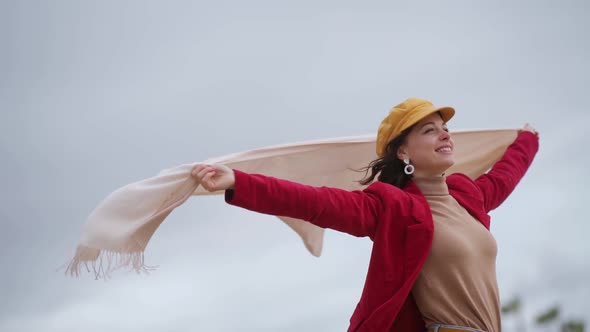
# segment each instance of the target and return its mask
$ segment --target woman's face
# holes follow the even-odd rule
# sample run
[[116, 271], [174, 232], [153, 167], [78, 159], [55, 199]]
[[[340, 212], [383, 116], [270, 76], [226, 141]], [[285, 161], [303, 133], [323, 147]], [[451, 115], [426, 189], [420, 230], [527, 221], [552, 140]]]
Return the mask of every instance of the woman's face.
[[416, 124], [406, 138], [406, 142], [399, 147], [397, 156], [401, 159], [410, 159], [410, 163], [415, 166], [414, 176], [420, 177], [441, 175], [454, 164], [454, 158], [453, 154], [454, 144], [446, 125], [443, 121], [439, 113], [433, 113], [420, 121]]

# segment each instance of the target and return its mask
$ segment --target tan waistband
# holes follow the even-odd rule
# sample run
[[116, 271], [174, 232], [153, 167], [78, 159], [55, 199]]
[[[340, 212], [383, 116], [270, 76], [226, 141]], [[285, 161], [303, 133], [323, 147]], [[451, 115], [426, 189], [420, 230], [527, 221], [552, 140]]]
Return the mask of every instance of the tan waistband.
[[434, 327], [430, 327], [427, 332], [486, 332], [481, 330], [472, 328], [456, 326], [439, 326], [438, 328]]

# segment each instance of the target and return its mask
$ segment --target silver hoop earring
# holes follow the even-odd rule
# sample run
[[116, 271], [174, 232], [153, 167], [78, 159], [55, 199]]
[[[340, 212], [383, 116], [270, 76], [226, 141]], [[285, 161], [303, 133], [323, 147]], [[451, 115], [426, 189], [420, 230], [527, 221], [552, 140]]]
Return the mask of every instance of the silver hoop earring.
[[410, 164], [410, 160], [408, 159], [404, 159], [404, 163], [407, 165], [404, 168], [404, 173], [408, 175], [409, 175], [413, 174], [415, 169], [413, 165]]

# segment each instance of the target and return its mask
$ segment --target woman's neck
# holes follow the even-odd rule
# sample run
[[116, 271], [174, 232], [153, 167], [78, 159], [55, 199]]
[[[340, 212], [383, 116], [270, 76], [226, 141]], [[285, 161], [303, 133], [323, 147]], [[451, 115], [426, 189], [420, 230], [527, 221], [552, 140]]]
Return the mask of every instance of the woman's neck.
[[426, 196], [443, 196], [449, 194], [448, 189], [446, 182], [446, 177], [443, 173], [442, 175], [420, 176], [415, 176], [411, 179], [418, 187], [422, 193]]

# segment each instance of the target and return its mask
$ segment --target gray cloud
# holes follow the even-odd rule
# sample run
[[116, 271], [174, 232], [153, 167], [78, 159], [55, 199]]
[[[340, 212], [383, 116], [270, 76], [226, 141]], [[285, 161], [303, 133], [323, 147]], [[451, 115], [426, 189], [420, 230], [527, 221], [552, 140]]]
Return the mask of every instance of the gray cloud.
[[531, 304], [531, 313], [552, 301], [562, 303], [570, 314], [589, 318], [581, 305], [588, 295], [587, 242], [584, 236], [590, 230], [585, 218], [588, 154], [586, 94], [590, 75], [587, 6], [586, 1], [477, 3], [464, 1], [420, 3], [371, 2], [362, 4], [337, 2], [300, 2], [288, 4], [268, 1], [242, 2], [128, 2], [31, 1], [0, 4], [2, 49], [0, 56], [0, 150], [2, 157], [1, 222], [0, 331], [67, 331], [90, 325], [90, 330], [220, 330], [343, 331], [361, 291], [371, 242], [331, 232], [326, 235], [325, 254], [317, 260], [306, 253], [299, 239], [277, 219], [229, 207], [218, 197], [195, 199], [175, 211], [157, 232], [145, 255], [160, 268], [148, 278], [119, 272], [110, 282], [67, 279], [54, 270], [71, 255], [85, 218], [103, 197], [122, 185], [154, 175], [162, 168], [256, 147], [311, 139], [372, 133], [392, 105], [412, 95], [457, 108], [451, 129], [518, 127], [528, 120], [541, 131], [541, 149], [528, 175], [506, 203], [493, 214], [493, 231], [499, 243], [498, 274], [503, 299], [520, 292]]

